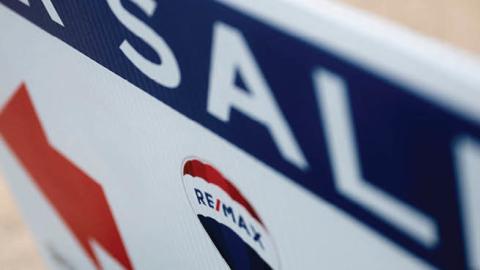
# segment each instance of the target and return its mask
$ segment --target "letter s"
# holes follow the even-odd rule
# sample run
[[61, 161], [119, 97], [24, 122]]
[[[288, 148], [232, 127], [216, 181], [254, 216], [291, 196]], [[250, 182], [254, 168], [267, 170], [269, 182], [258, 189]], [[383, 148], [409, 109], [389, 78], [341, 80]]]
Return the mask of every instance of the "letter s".
[[[161, 60], [161, 63], [155, 63], [147, 59], [138, 52], [128, 41], [124, 40], [119, 48], [134, 65], [144, 74], [162, 86], [169, 88], [177, 88], [181, 81], [181, 75], [178, 63], [172, 51], [164, 39], [160, 37], [157, 33], [125, 9], [122, 5], [120, 0], [107, 0], [108, 5], [114, 14], [124, 26], [134, 34], [145, 42], [157, 53]], [[138, 6], [147, 16], [152, 16], [158, 4], [153, 0], [129, 0]]]

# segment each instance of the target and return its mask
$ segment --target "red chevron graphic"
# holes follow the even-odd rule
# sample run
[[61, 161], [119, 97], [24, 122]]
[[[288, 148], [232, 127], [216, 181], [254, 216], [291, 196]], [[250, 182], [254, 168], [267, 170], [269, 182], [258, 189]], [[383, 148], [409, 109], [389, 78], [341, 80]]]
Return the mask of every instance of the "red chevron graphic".
[[133, 269], [104, 193], [101, 186], [50, 145], [26, 88], [26, 86], [22, 84], [0, 113], [0, 133], [7, 144], [43, 194], [53, 206], [57, 213], [79, 242], [85, 252], [99, 270], [103, 268], [92, 248], [90, 241], [94, 240], [126, 269]]

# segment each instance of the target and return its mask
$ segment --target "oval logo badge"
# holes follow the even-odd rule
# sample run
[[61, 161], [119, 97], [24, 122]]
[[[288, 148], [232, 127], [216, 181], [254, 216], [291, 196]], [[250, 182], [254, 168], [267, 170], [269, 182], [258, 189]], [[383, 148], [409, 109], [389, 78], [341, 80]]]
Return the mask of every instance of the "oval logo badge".
[[243, 269], [280, 269], [274, 246], [267, 229], [253, 207], [238, 189], [218, 170], [206, 162], [196, 159], [190, 159], [184, 162], [182, 176], [185, 189], [191, 205], [199, 220], [220, 253], [232, 270]]

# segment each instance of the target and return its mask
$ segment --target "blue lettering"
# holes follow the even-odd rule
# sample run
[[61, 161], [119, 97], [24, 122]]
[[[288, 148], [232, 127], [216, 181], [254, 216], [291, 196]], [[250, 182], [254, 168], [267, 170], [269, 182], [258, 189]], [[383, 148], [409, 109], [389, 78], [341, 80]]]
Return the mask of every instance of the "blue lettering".
[[239, 217], [238, 226], [246, 231], [249, 236], [250, 236], [250, 232], [247, 227], [243, 218], [240, 214]]
[[236, 223], [234, 213], [233, 215], [233, 210], [232, 208], [227, 206], [224, 203], [222, 206], [223, 212], [225, 217], [231, 216], [233, 222]]
[[213, 197], [207, 192], [205, 192], [206, 197], [208, 206], [213, 209], [214, 208], [214, 204]]
[[199, 204], [201, 204], [206, 205], [204, 201], [203, 192], [195, 188], [194, 191], [195, 189], [195, 193]]

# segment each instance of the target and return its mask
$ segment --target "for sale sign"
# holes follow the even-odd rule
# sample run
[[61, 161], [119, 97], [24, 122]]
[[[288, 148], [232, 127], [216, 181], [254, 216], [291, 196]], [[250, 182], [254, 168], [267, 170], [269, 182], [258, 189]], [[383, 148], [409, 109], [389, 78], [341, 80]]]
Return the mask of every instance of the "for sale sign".
[[381, 269], [480, 269], [480, 62], [466, 55], [337, 4], [270, 0], [167, 1], [135, 0], [78, 1], [74, 0], [0, 0], [0, 122], [2, 167], [51, 269]]

